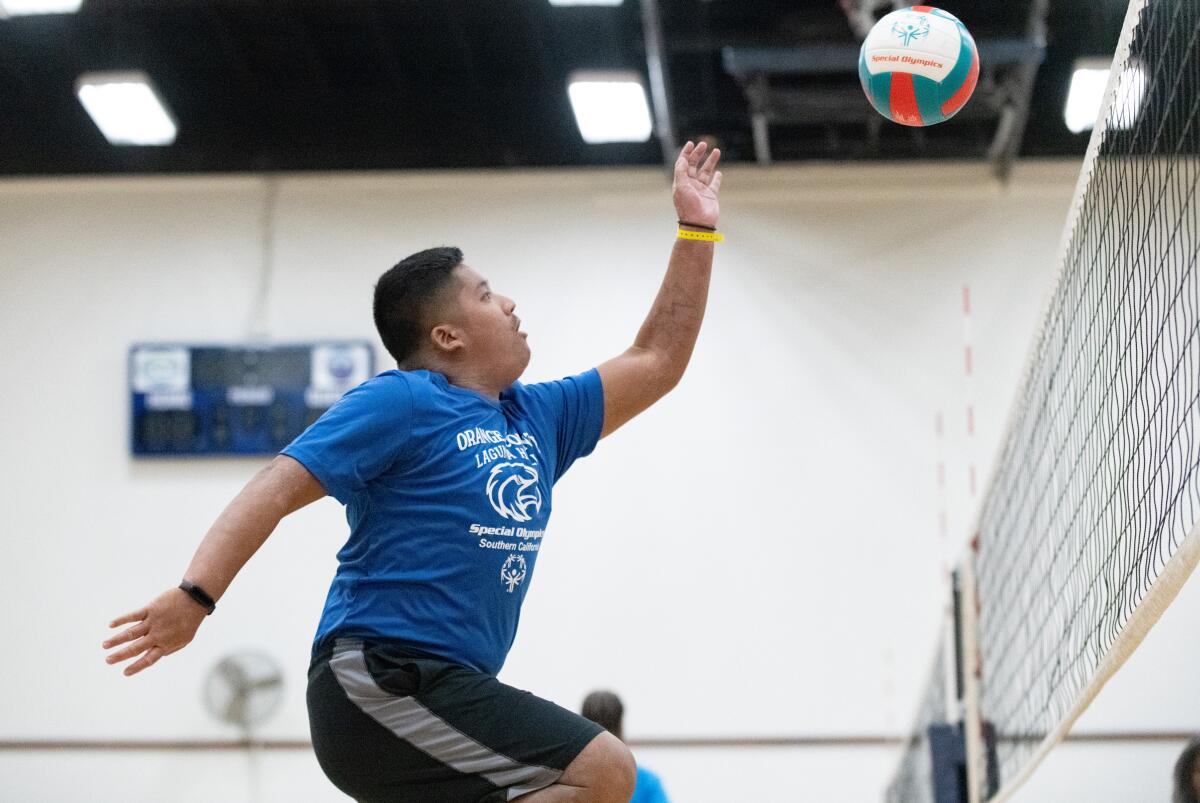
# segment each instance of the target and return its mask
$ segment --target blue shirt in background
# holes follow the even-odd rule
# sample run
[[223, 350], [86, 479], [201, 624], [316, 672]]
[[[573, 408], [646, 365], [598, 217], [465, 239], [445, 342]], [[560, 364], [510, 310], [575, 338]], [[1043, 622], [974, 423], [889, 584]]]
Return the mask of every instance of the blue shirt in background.
[[629, 803], [669, 803], [661, 782], [657, 775], [639, 765], [637, 769], [635, 791]]
[[332, 635], [388, 638], [491, 675], [498, 673], [515, 638], [521, 605], [530, 583], [550, 515], [552, 487], [576, 459], [593, 451], [603, 424], [603, 389], [596, 369], [563, 380], [526, 385], [515, 383], [496, 400], [449, 383], [443, 375], [427, 371], [386, 371], [350, 391], [282, 452], [303, 464], [332, 496], [345, 505], [351, 535], [343, 548], [316, 635], [317, 643]]

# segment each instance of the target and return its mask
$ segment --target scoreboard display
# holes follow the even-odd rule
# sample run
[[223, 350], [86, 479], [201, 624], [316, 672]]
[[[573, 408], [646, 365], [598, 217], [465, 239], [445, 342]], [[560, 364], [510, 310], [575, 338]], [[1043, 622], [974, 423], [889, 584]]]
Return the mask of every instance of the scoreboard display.
[[280, 451], [346, 392], [374, 375], [374, 350], [367, 341], [323, 341], [309, 344], [216, 346], [167, 343], [134, 344], [129, 350], [129, 373], [132, 417], [131, 450], [135, 456], [267, 455]]

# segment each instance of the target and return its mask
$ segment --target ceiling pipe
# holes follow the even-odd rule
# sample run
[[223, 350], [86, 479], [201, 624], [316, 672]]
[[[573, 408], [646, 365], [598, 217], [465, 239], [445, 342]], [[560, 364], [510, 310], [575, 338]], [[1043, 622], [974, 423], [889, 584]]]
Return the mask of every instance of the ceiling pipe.
[[669, 173], [673, 170], [678, 146], [672, 119], [668, 80], [663, 56], [664, 50], [661, 16], [657, 0], [641, 0], [641, 10], [650, 92], [656, 130], [662, 151], [663, 162]]
[[909, 5], [901, 0], [839, 0], [839, 4], [846, 16], [849, 24], [858, 39], [865, 39], [877, 20], [877, 13], [882, 10], [898, 10]]
[[[1042, 59], [1024, 61], [1018, 66], [1010, 83], [1011, 94], [1001, 112], [1001, 118], [988, 153], [993, 165], [993, 173], [1004, 182], [1009, 178], [1020, 150], [1028, 119], [1036, 75]], [[1049, 8], [1049, 0], [1031, 0], [1026, 27], [1026, 39], [1040, 53], [1044, 52], [1047, 28], [1046, 22]]]

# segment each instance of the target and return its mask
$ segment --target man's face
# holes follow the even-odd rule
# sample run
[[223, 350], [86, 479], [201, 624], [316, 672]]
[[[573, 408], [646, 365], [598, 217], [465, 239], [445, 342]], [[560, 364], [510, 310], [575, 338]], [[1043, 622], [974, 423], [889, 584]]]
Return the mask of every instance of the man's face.
[[514, 314], [515, 302], [493, 291], [486, 280], [475, 270], [464, 264], [453, 270], [459, 284], [456, 296], [456, 308], [451, 311], [451, 319], [463, 342], [464, 354], [476, 371], [488, 377], [499, 388], [507, 387], [523, 373], [528, 364], [531, 353], [524, 333], [519, 331], [520, 319]]

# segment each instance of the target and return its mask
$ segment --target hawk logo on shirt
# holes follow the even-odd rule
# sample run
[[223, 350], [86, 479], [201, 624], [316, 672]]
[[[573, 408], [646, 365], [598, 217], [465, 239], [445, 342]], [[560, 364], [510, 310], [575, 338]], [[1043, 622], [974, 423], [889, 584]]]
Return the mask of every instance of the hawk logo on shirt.
[[494, 465], [488, 478], [486, 490], [489, 501], [498, 514], [506, 518], [519, 522], [529, 521], [540, 512], [542, 497], [538, 483], [538, 473], [533, 467], [520, 463], [505, 462]]
[[514, 554], [509, 556], [505, 561], [502, 567], [500, 575], [502, 581], [507, 587], [507, 592], [512, 593], [517, 585], [518, 585], [526, 578], [526, 562], [523, 556]]

